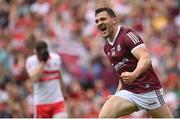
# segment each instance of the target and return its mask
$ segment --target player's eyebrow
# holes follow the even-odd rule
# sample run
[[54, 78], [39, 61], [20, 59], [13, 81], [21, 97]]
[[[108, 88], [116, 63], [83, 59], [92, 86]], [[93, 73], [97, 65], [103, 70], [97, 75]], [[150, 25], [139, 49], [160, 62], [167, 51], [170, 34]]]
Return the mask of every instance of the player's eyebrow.
[[106, 20], [106, 17], [102, 17], [100, 18], [95, 20], [96, 23], [98, 23], [99, 19], [101, 21]]

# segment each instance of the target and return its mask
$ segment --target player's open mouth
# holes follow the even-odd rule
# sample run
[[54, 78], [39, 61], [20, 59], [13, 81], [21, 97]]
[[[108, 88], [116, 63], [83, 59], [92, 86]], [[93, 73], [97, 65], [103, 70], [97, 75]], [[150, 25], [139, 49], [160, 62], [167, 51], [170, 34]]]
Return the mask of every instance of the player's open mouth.
[[106, 31], [107, 28], [106, 27], [102, 27], [101, 30], [102, 31]]
[[105, 25], [101, 25], [100, 27], [99, 25], [99, 29], [103, 32], [107, 30], [107, 27]]

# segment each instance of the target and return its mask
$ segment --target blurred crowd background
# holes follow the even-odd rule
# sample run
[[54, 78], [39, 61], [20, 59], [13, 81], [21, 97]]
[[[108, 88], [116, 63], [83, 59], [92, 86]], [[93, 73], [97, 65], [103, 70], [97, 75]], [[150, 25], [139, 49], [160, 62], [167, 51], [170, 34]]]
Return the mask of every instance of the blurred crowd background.
[[[94, 10], [97, 6], [97, 0], [0, 0], [0, 118], [5, 117], [7, 118], [11, 117], [15, 118], [30, 117], [34, 116], [33, 115], [32, 86], [24, 66], [26, 58], [33, 53], [33, 49], [34, 43], [38, 40], [45, 40], [48, 42], [50, 51], [58, 53], [62, 58], [63, 78], [68, 90], [67, 104], [70, 117], [79, 117], [84, 118], [93, 117], [97, 117], [102, 106], [106, 100], [108, 95], [114, 94], [118, 83], [118, 79], [111, 65], [103, 52], [103, 41], [95, 26]], [[151, 53], [153, 66], [165, 90], [165, 99], [173, 113], [174, 117], [180, 117], [180, 32], [180, 0], [108, 0], [106, 4], [111, 5], [118, 15], [120, 24], [131, 28], [138, 32], [145, 42]], [[141, 111], [132, 114], [126, 117], [150, 117], [145, 111]]]

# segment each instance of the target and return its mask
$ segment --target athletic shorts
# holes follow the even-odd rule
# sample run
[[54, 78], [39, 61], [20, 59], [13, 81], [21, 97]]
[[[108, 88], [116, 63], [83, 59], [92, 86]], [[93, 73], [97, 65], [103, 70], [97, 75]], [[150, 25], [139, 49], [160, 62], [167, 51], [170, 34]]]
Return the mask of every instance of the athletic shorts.
[[137, 106], [139, 110], [143, 109], [147, 109], [147, 110], [151, 109], [155, 109], [160, 107], [164, 105], [165, 104], [164, 97], [164, 93], [162, 87], [161, 89], [152, 91], [151, 92], [136, 94], [132, 92], [125, 90], [120, 90], [119, 92], [115, 93], [115, 96], [117, 96], [125, 99], [129, 101]]
[[54, 103], [52, 104], [48, 104], [36, 105], [35, 108], [35, 112], [34, 117], [37, 118], [51, 118], [61, 116], [63, 117], [67, 117], [67, 110], [65, 106], [65, 104], [62, 100], [61, 102]]

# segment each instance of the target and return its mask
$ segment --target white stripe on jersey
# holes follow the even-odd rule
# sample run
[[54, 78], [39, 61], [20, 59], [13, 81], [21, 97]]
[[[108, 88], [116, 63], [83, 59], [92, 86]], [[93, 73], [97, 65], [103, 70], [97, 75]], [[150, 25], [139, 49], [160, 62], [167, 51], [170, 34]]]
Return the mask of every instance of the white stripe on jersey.
[[128, 33], [134, 38], [137, 43], [139, 42], [139, 40], [132, 32]]
[[131, 50], [132, 55], [133, 53], [137, 48], [142, 47], [146, 47], [145, 44], [142, 44], [138, 45]]
[[132, 32], [130, 32], [127, 34], [129, 38], [133, 41], [134, 44], [136, 44], [140, 41], [139, 40]]
[[132, 40], [135, 45], [136, 43], [133, 39], [131, 35], [129, 33], [127, 34], [130, 39]]

